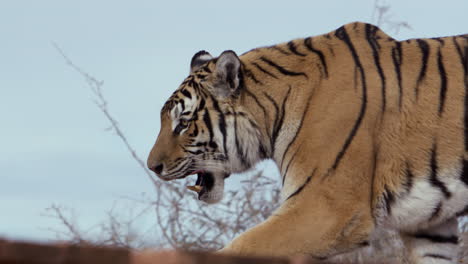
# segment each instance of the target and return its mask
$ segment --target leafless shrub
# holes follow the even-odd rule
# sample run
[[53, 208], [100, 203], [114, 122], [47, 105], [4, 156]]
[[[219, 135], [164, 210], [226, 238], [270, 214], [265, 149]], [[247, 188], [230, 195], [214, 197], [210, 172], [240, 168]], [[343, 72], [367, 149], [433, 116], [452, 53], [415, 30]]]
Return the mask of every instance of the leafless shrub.
[[412, 29], [409, 23], [405, 21], [394, 19], [394, 15], [391, 11], [391, 5], [386, 3], [386, 0], [374, 0], [373, 12], [371, 19], [378, 27], [382, 28], [386, 28], [396, 34], [398, 34], [401, 29], [407, 29], [411, 30]]
[[61, 229], [52, 228], [48, 228], [48, 230], [54, 232], [56, 235], [58, 240], [65, 240], [70, 243], [77, 244], [90, 244], [84, 239], [85, 231], [81, 230], [79, 226], [76, 222], [76, 216], [74, 211], [68, 208], [61, 206], [56, 205], [52, 205], [48, 208], [46, 208], [46, 212], [42, 216], [53, 218], [59, 221], [62, 227]]
[[[115, 202], [113, 207], [107, 212], [103, 221], [85, 229], [79, 224], [80, 220], [74, 209], [56, 205], [52, 205], [46, 209], [43, 216], [52, 218], [60, 222], [57, 228], [48, 228], [48, 230], [54, 233], [58, 241], [82, 245], [94, 245], [113, 246], [123, 248], [144, 248], [153, 246], [155, 242], [154, 238], [148, 239], [145, 235], [135, 228], [140, 217], [148, 211], [151, 207], [147, 205], [142, 207], [140, 203], [133, 200], [128, 206], [122, 206], [123, 202], [121, 200], [119, 206]], [[127, 211], [127, 214], [122, 213]]]

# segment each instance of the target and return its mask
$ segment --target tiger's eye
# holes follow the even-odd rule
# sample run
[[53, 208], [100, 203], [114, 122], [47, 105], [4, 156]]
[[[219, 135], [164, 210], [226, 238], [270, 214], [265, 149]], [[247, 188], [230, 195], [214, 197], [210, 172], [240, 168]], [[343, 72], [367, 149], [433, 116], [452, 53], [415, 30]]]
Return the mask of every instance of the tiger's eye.
[[180, 119], [179, 122], [174, 131], [175, 134], [180, 134], [182, 130], [188, 127], [189, 123], [189, 121], [185, 119]]
[[179, 122], [180, 125], [184, 127], [187, 127], [188, 125], [188, 120], [184, 119], [181, 119]]

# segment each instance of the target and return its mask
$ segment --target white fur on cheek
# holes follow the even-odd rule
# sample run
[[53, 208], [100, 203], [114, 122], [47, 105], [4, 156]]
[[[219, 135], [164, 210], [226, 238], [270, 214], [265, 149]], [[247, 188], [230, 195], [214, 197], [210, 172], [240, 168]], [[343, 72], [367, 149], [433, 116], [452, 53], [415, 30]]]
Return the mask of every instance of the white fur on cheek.
[[[260, 132], [250, 124], [249, 120], [241, 116], [237, 116], [236, 121], [234, 116], [230, 116], [226, 118], [227, 128], [227, 146], [230, 159], [230, 172], [235, 173], [239, 173], [248, 170], [259, 161], [259, 155], [258, 151], [260, 143]], [[240, 159], [240, 155], [242, 154], [247, 164], [243, 164]], [[235, 141], [237, 136], [237, 142]], [[238, 153], [239, 150], [242, 153]], [[245, 167], [246, 165], [251, 167]]]
[[[182, 113], [189, 111], [193, 112], [194, 111], [196, 107], [195, 102], [196, 101], [196, 97], [191, 99], [186, 97], [185, 96], [183, 100], [184, 102], [184, 106], [186, 107], [182, 107], [182, 104], [178, 103], [176, 103], [170, 112], [171, 122], [172, 120], [171, 126], [173, 132], [179, 123], [180, 117]], [[181, 133], [185, 131], [187, 129], [184, 129]]]
[[182, 110], [182, 108], [180, 104], [175, 104], [175, 105], [170, 112], [170, 115], [172, 122], [171, 126], [172, 130], [173, 132], [177, 126], [179, 122], [179, 116]]

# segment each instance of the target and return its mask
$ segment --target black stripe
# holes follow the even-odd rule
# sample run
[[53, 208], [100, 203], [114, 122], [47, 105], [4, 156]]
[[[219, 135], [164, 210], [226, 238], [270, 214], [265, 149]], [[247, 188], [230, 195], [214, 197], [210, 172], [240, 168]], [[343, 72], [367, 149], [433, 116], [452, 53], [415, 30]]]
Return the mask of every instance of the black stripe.
[[186, 149], [184, 149], [185, 152], [195, 155], [203, 154], [204, 152], [203, 150], [199, 150], [193, 151]]
[[441, 86], [439, 98], [439, 115], [440, 117], [444, 109], [446, 95], [447, 85], [447, 79], [446, 72], [444, 67], [443, 60], [441, 52], [441, 51], [439, 48], [438, 55], [438, 67], [441, 80]]
[[415, 238], [420, 239], [424, 239], [429, 240], [434, 243], [445, 243], [458, 244], [458, 237], [456, 236], [451, 236], [445, 237], [445, 236], [429, 234], [421, 233], [417, 233], [413, 235], [411, 235]]
[[[272, 153], [274, 154], [275, 146], [277, 138], [279, 135], [279, 133], [283, 127], [286, 109], [286, 104], [290, 94], [291, 90], [291, 86], [289, 86], [288, 90], [283, 100], [281, 107], [281, 111], [279, 114], [279, 120], [277, 116], [277, 118], [275, 121], [275, 125], [273, 129], [272, 139], [273, 143]], [[273, 98], [270, 99], [273, 100]]]
[[263, 83], [257, 79], [255, 75], [252, 71], [248, 69], [244, 66], [243, 65], [243, 69], [244, 75], [251, 79], [256, 83], [254, 84], [258, 84], [262, 85]]
[[197, 90], [198, 88], [199, 90], [199, 85], [192, 77], [188, 83], [188, 85], [192, 87]]
[[285, 55], [289, 55], [287, 56], [291, 55], [290, 53], [275, 45], [276, 46], [273, 46], [267, 47], [273, 49]]
[[206, 142], [198, 142], [194, 144], [187, 144], [183, 146], [187, 147], [205, 147], [209, 144]]
[[209, 132], [209, 138], [210, 138], [209, 143], [210, 145], [213, 141], [214, 143], [213, 138], [214, 138], [213, 127], [211, 121], [210, 115], [208, 111], [209, 110], [205, 110], [205, 114], [203, 116], [203, 120]]
[[[462, 67], [465, 67], [465, 61], [464, 56], [462, 52], [461, 48], [458, 43], [457, 40], [458, 39], [454, 37], [453, 39], [452, 37], [453, 42], [458, 54], [460, 61]], [[465, 68], [465, 72], [466, 74], [466, 70]]]
[[421, 50], [422, 54], [421, 70], [418, 79], [416, 89], [416, 98], [418, 98], [419, 92], [419, 86], [422, 81], [425, 77], [426, 73], [428, 60], [430, 49], [429, 45], [428, 44], [425, 40], [419, 39], [416, 40]]
[[259, 150], [258, 148], [259, 154], [259, 156], [261, 160], [269, 158], [269, 156], [265, 147], [261, 141], [259, 144]]
[[234, 132], [236, 148], [237, 154], [238, 154], [237, 157], [239, 157], [241, 162], [245, 169], [250, 167], [245, 156], [245, 154], [241, 149], [241, 148], [238, 136], [237, 116], [235, 113], [234, 116]]
[[275, 136], [275, 132], [277, 125], [278, 120], [279, 122], [279, 107], [275, 100], [271, 97], [268, 93], [264, 92], [265, 97], [270, 101], [275, 109], [273, 129], [272, 131], [272, 135], [270, 139], [270, 143], [272, 155], [274, 155], [274, 150], [275, 152], [274, 146]]
[[201, 98], [198, 106], [197, 107], [196, 111], [194, 112], [196, 113], [203, 109], [204, 109], [205, 105], [205, 103], [206, 103], [204, 98]]
[[310, 181], [315, 173], [316, 171], [316, 169], [314, 169], [312, 173], [301, 186], [286, 199], [287, 200], [288, 200], [293, 197], [299, 194]]
[[248, 96], [252, 97], [256, 104], [262, 109], [264, 117], [265, 123], [267, 124], [266, 127], [266, 133], [269, 137], [270, 136], [270, 140], [271, 142], [271, 137], [269, 134], [270, 132], [269, 123], [269, 116], [268, 116], [266, 108], [260, 103], [258, 99], [251, 91], [246, 88], [247, 89], [244, 89]]
[[292, 76], [301, 76], [301, 75], [307, 78], [308, 78], [306, 74], [302, 72], [295, 72], [288, 70], [272, 61], [263, 56], [260, 59], [264, 62], [271, 66], [275, 68], [281, 73], [285, 75]]
[[395, 200], [394, 195], [390, 190], [388, 190], [387, 186], [385, 186], [383, 195], [384, 203], [385, 204], [388, 215], [391, 215], [391, 208]]
[[362, 66], [358, 55], [344, 27], [340, 27], [336, 32], [336, 35], [338, 38], [346, 43], [351, 53], [357, 67], [361, 75], [362, 87], [362, 101], [360, 111], [357, 119], [344, 144], [342, 148], [338, 154], [332, 167], [334, 170], [338, 167], [339, 163], [346, 152], [353, 139], [357, 132], [360, 126], [366, 111], [367, 103], [367, 90], [365, 72]]
[[199, 73], [198, 73], [195, 75], [196, 77], [197, 78], [201, 81], [205, 80], [208, 75]]
[[185, 160], [185, 158], [179, 157], [174, 160], [175, 163], [179, 163], [184, 160]]
[[448, 261], [452, 261], [452, 258], [448, 257], [438, 254], [425, 254], [424, 257], [434, 258], [448, 260]]
[[[201, 89], [197, 90], [198, 95], [204, 98], [207, 98], [208, 97], [208, 93], [206, 89], [204, 88], [205, 89]], [[205, 86], [201, 85], [199, 85], [203, 87]]]
[[287, 147], [286, 148], [282, 158], [281, 165], [281, 169], [283, 166], [283, 164], [285, 156], [289, 150], [292, 145], [295, 141], [299, 133], [302, 128], [304, 121], [305, 118], [309, 108], [312, 95], [312, 92], [307, 99], [305, 108], [301, 118], [301, 120], [292, 140], [289, 142]]
[[228, 151], [227, 148], [227, 134], [225, 117], [219, 106], [218, 102], [217, 101], [214, 97], [215, 96], [211, 96], [211, 100], [213, 101], [213, 106], [214, 110], [218, 112], [219, 118], [218, 123], [219, 129], [222, 135], [223, 139], [223, 147], [225, 158], [228, 159], [229, 157]]
[[163, 106], [163, 108], [161, 110], [161, 114], [166, 112], [172, 109], [175, 103], [173, 100], [169, 99]]
[[278, 77], [272, 73], [268, 71], [262, 67], [257, 63], [256, 62], [252, 62], [252, 66], [253, 65], [258, 69], [264, 73], [276, 79], [278, 79]]
[[447, 188], [444, 183], [439, 180], [438, 177], [438, 173], [437, 152], [437, 146], [434, 142], [432, 149], [431, 150], [430, 167], [431, 171], [430, 176], [430, 181], [433, 186], [438, 188], [444, 194], [445, 198], [449, 198], [451, 197], [451, 193]]
[[324, 73], [326, 78], [328, 78], [328, 69], [324, 54], [321, 51], [314, 48], [311, 41], [311, 37], [304, 39], [304, 44], [307, 49], [312, 52], [318, 55], [322, 65]]
[[208, 73], [212, 73], [213, 72], [209, 69], [208, 64], [202, 68], [202, 70]]
[[298, 148], [294, 153], [289, 161], [283, 176], [282, 182], [282, 186], [284, 186], [285, 181], [287, 174], [289, 170], [289, 168], [293, 161], [296, 155], [299, 151], [300, 147], [298, 147]]
[[403, 97], [402, 77], [401, 72], [401, 68], [403, 56], [402, 55], [401, 43], [397, 41], [396, 46], [397, 47], [392, 48], [392, 57], [394, 65], [395, 72], [396, 72], [399, 90], [399, 96], [398, 100], [399, 110], [401, 110]]
[[185, 111], [185, 103], [183, 99], [179, 99], [181, 100], [178, 100], [178, 102], [181, 106], [182, 108], [182, 112]]
[[461, 179], [464, 183], [464, 184], [468, 186], [468, 160], [466, 160], [462, 158], [462, 166]]
[[261, 108], [264, 113], [264, 116], [267, 117], [267, 112], [265, 107], [260, 103], [258, 99], [252, 92], [247, 89], [245, 89], [246, 92], [248, 96], [252, 97], [256, 104]]
[[[191, 164], [191, 162], [183, 162], [189, 160], [187, 159], [182, 159], [180, 160], [176, 160], [178, 161], [174, 163], [176, 164], [170, 164], [173, 166], [171, 166], [166, 170], [169, 171], [184, 171], [188, 170]], [[180, 145], [179, 145], [182, 149], [184, 147]], [[180, 166], [181, 167], [176, 170], [175, 169]], [[182, 164], [181, 166], [179, 165]]]
[[297, 49], [297, 48], [294, 43], [295, 42], [291, 41], [287, 43], [287, 45], [290, 51], [296, 55], [304, 57], [305, 55], [306, 57], [306, 54], [300, 53]]
[[380, 47], [379, 46], [375, 38], [375, 33], [376, 27], [373, 26], [369, 24], [366, 24], [365, 29], [366, 27], [366, 38], [368, 42], [370, 47], [371, 47], [375, 65], [376, 65], [381, 82], [382, 104], [381, 111], [384, 112], [386, 107], [386, 80], [380, 63], [379, 52]]
[[192, 96], [190, 92], [185, 89], [183, 89], [182, 88], [181, 93], [190, 99], [192, 99]]
[[414, 176], [412, 172], [410, 167], [409, 162], [406, 162], [406, 176], [405, 189], [406, 193], [409, 193], [411, 190], [412, 189]]
[[439, 202], [438, 204], [432, 213], [428, 221], [430, 222], [431, 221], [438, 217], [440, 213], [442, 206], [442, 202]]
[[444, 44], [444, 40], [441, 38], [431, 38], [432, 40], [436, 40], [437, 41], [443, 46]]

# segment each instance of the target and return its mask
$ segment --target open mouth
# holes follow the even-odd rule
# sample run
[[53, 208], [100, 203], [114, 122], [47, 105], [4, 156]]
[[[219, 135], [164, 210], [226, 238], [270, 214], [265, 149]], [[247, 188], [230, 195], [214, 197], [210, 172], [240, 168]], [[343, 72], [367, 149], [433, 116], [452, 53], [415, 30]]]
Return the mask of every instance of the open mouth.
[[209, 172], [200, 171], [198, 172], [197, 173], [197, 179], [195, 185], [191, 186], [187, 186], [188, 189], [194, 191], [198, 193], [198, 199], [199, 199], [206, 193], [212, 190], [214, 185], [214, 176], [213, 174]]

